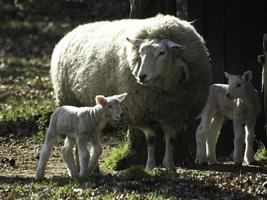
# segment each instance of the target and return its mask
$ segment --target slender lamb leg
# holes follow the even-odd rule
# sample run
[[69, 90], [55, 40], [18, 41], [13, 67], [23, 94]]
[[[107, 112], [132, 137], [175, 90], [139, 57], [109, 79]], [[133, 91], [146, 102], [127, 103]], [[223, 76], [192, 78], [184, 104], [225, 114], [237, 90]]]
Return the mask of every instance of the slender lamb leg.
[[246, 139], [245, 137], [246, 146], [244, 155], [244, 159], [247, 164], [251, 164], [251, 163], [255, 162], [254, 156], [255, 154], [255, 152], [253, 148], [255, 135], [254, 132], [255, 125], [255, 121], [252, 122], [245, 125]]
[[212, 117], [207, 115], [206, 116], [202, 116], [201, 121], [197, 129], [196, 135], [196, 139], [197, 149], [196, 158], [199, 164], [206, 164], [208, 163], [206, 151], [206, 143], [211, 127], [212, 121]]
[[233, 159], [235, 164], [240, 165], [242, 164], [243, 160], [243, 150], [245, 142], [245, 137], [243, 124], [238, 120], [233, 120], [234, 132], [235, 137], [234, 138], [234, 152]]
[[62, 151], [63, 157], [63, 159], [66, 164], [69, 175], [72, 178], [77, 178], [78, 176], [78, 171], [76, 166], [75, 163], [73, 152], [73, 148], [75, 144], [75, 139], [74, 139], [67, 137], [65, 140], [64, 146]]
[[155, 156], [155, 134], [154, 130], [153, 130], [149, 128], [144, 128], [146, 129], [142, 129], [144, 133], [146, 138], [147, 148], [147, 158], [146, 169], [152, 169], [156, 167]]
[[84, 133], [80, 133], [78, 134], [77, 135], [76, 142], [78, 149], [80, 165], [80, 171], [79, 173], [80, 177], [86, 177], [84, 176], [88, 175], [88, 165], [90, 156], [87, 147], [87, 141], [84, 137]]
[[38, 164], [38, 166], [36, 172], [36, 179], [39, 180], [43, 179], [44, 178], [46, 166], [48, 161], [51, 154], [51, 152], [57, 140], [57, 138], [55, 134], [51, 131], [51, 128], [48, 128], [48, 130], [46, 134], [46, 137], [45, 142], [42, 147], [40, 154], [40, 158]]
[[163, 161], [163, 165], [166, 169], [171, 170], [175, 170], [175, 166], [173, 158], [173, 142], [176, 134], [176, 130], [172, 128], [165, 125], [162, 125], [163, 131], [164, 131], [165, 143], [165, 152]]
[[98, 137], [98, 134], [94, 135], [97, 136], [92, 140], [91, 155], [88, 168], [90, 172], [93, 172], [96, 168], [98, 165], [99, 158], [102, 152], [102, 146]]
[[211, 128], [208, 134], [208, 138], [206, 143], [207, 157], [209, 164], [214, 164], [217, 162], [216, 155], [216, 146], [218, 137], [220, 133], [221, 128], [222, 128], [224, 117], [220, 115], [216, 115], [213, 119], [212, 123]]

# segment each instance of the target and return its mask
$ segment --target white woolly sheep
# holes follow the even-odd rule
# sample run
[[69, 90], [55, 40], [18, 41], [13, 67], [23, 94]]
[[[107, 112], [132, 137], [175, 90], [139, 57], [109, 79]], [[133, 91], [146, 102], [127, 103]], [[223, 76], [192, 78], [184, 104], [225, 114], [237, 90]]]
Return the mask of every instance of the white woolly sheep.
[[247, 164], [254, 162], [254, 152], [253, 148], [254, 138], [254, 129], [258, 114], [261, 112], [261, 105], [259, 95], [251, 83], [252, 75], [252, 71], [246, 71], [242, 76], [232, 75], [226, 72], [225, 71], [225, 76], [228, 80], [228, 84], [214, 84], [210, 86], [208, 101], [201, 115], [201, 122], [197, 129], [196, 137], [197, 149], [197, 160], [199, 164], [209, 163], [212, 164], [216, 163], [216, 147], [217, 139], [220, 133], [221, 128], [223, 124], [224, 118], [233, 120], [234, 134], [234, 152], [233, 159], [235, 164], [242, 164], [243, 160], [243, 152], [244, 144], [246, 143], [244, 156], [244, 160]]
[[58, 43], [53, 52], [51, 66], [51, 77], [58, 104], [85, 105], [92, 103], [94, 96], [99, 92], [106, 95], [126, 91], [129, 97], [125, 103], [126, 118], [125, 123], [131, 128], [138, 128], [144, 131], [147, 142], [148, 157], [146, 167], [151, 168], [156, 167], [154, 151], [155, 141], [154, 123], [161, 124], [165, 137], [166, 146], [163, 164], [167, 169], [174, 169], [173, 148], [171, 141], [184, 126], [184, 124], [191, 121], [200, 113], [204, 106], [208, 95], [208, 87], [210, 83], [210, 65], [206, 48], [203, 40], [190, 23], [171, 16], [158, 15], [152, 18], [136, 20], [130, 19], [114, 21], [106, 21], [87, 24], [78, 27], [69, 33]]
[[[110, 120], [122, 120], [123, 114], [120, 102], [124, 100], [127, 94], [116, 95], [111, 97], [105, 97], [101, 95], [97, 95], [95, 98], [97, 105], [93, 107], [84, 107], [64, 106], [57, 108], [51, 116], [50, 123], [46, 135], [45, 142], [42, 148], [36, 174], [36, 179], [39, 180], [44, 177], [46, 165], [50, 156], [53, 147], [61, 135], [66, 136], [65, 142], [62, 153], [63, 155], [63, 159], [66, 164], [70, 177], [78, 177], [77, 167], [75, 164], [73, 153], [73, 148], [76, 142], [78, 148], [80, 164], [80, 177], [82, 177], [93, 171], [98, 163], [98, 159], [102, 152], [102, 148], [99, 136], [101, 131]], [[91, 142], [92, 146], [91, 150], [92, 156], [90, 157], [87, 147], [88, 140]]]

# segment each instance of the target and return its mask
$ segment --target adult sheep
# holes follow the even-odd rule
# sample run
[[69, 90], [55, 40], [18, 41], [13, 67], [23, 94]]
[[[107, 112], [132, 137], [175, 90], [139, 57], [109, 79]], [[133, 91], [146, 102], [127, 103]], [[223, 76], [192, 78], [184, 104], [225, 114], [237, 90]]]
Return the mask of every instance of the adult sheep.
[[76, 28], [65, 36], [56, 46], [52, 55], [51, 70], [51, 76], [55, 94], [59, 104], [84, 105], [92, 105], [97, 94], [109, 95], [126, 92], [128, 93], [128, 98], [124, 104], [124, 109], [127, 114], [125, 121], [127, 125], [141, 129], [146, 136], [148, 157], [147, 159], [146, 168], [152, 168], [156, 166], [155, 159], [155, 130], [153, 130], [155, 123], [160, 125], [163, 130], [166, 144], [163, 164], [166, 169], [174, 169], [172, 140], [185, 123], [191, 121], [200, 113], [206, 102], [210, 80], [210, 65], [206, 48], [203, 40], [190, 23], [171, 16], [159, 15], [151, 18], [139, 20], [131, 20], [105, 21], [82, 25]]

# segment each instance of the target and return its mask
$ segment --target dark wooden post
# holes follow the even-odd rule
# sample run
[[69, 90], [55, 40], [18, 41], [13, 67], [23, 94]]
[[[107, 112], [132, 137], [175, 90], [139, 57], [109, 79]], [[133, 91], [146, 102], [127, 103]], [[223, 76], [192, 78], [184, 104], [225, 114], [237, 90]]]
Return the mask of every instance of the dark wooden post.
[[267, 32], [263, 37], [263, 55], [259, 55], [258, 58], [258, 62], [262, 64], [263, 67], [262, 72], [262, 88], [264, 92], [264, 109], [265, 121], [265, 125], [266, 137], [267, 135], [267, 127], [266, 129], [267, 123]]

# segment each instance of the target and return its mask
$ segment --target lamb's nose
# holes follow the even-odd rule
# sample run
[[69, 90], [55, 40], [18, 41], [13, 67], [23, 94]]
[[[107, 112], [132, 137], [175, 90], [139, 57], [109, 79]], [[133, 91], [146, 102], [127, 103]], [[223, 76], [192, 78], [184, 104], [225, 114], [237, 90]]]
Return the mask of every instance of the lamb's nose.
[[230, 97], [230, 93], [226, 93], [226, 97], [229, 98]]
[[146, 74], [142, 74], [144, 75], [140, 75], [139, 78], [140, 82], [144, 82], [144, 81], [147, 76]]
[[120, 117], [123, 118], [124, 116], [123, 112], [122, 114], [121, 112]]

